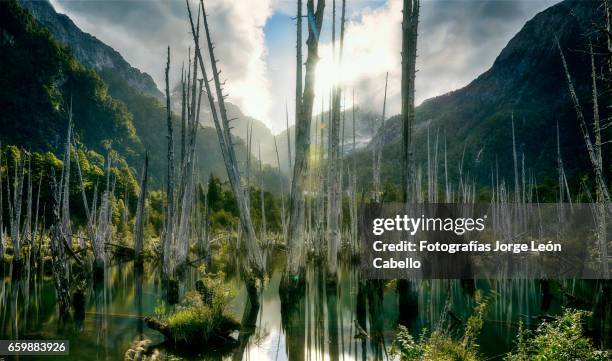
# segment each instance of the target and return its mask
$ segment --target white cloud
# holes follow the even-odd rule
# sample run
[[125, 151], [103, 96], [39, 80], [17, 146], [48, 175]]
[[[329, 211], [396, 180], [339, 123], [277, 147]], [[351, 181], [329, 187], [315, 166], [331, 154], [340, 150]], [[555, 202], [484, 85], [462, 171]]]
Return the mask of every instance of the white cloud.
[[[359, 20], [347, 23], [341, 72], [333, 64], [332, 44], [328, 42], [320, 46], [320, 55], [321, 59], [317, 69], [317, 80], [316, 89], [318, 95], [328, 94], [334, 80], [338, 78], [347, 92], [355, 88], [356, 103], [365, 105], [374, 101], [382, 103], [385, 77], [385, 73], [389, 71], [389, 95], [399, 91], [400, 60], [401, 37], [399, 24], [401, 23], [401, 1], [391, 1], [384, 6], [376, 9], [364, 8]], [[337, 43], [337, 52], [339, 47]]]
[[[418, 49], [416, 88], [416, 103], [437, 96], [466, 85], [491, 66], [495, 58], [507, 43], [536, 12], [544, 9], [557, 1], [553, 0], [488, 2], [484, 1], [442, 1], [421, 1]], [[400, 109], [402, 0], [390, 0], [382, 6], [374, 8], [364, 7], [358, 19], [347, 23], [341, 80], [346, 91], [355, 88], [356, 101], [359, 105], [377, 110], [382, 107], [385, 73], [389, 72], [388, 106], [387, 114], [392, 115], [398, 113]], [[319, 95], [328, 93], [336, 72], [333, 65], [330, 41], [320, 46], [321, 61], [319, 65], [317, 90]]]
[[[129, 63], [152, 76], [161, 89], [164, 85], [165, 49], [170, 44], [172, 55], [172, 79], [176, 82], [180, 77], [181, 63], [188, 58], [188, 47], [193, 45], [184, 1], [166, 1], [160, 0], [144, 2], [137, 1], [133, 2], [87, 2], [60, 0], [53, 0], [54, 7], [60, 12], [65, 13], [83, 30], [92, 34], [121, 53]], [[271, 0], [244, 1], [238, 0], [207, 0], [205, 4], [209, 19], [212, 36], [216, 46], [215, 51], [222, 73], [222, 78], [227, 80], [225, 90], [229, 95], [229, 100], [237, 105], [247, 114], [263, 120], [267, 119], [270, 111], [270, 87], [265, 59], [266, 49], [263, 28], [268, 18], [272, 13]], [[190, 0], [192, 11], [195, 14], [199, 0]]]
[[[529, 18], [559, 0], [526, 0], [504, 1], [464, 0], [422, 0], [418, 45], [416, 102], [462, 87], [489, 68], [504, 46]], [[292, 124], [295, 72], [293, 37], [283, 37], [284, 44], [266, 44], [264, 27], [273, 13], [293, 17], [296, 10], [294, 0], [206, 0], [206, 5], [216, 49], [230, 101], [238, 105], [245, 114], [259, 118], [275, 131], [281, 130], [285, 123], [285, 99], [289, 104], [289, 117]], [[57, 9], [67, 14], [84, 30], [91, 33], [119, 51], [132, 65], [152, 75], [158, 85], [163, 86], [166, 45], [172, 45], [173, 79], [178, 81], [181, 62], [187, 58], [187, 49], [191, 42], [184, 1], [106, 1], [52, 0]], [[399, 113], [402, 0], [349, 0], [347, 4], [347, 23], [342, 80], [349, 104], [351, 88], [355, 89], [356, 103], [379, 111], [382, 104], [385, 72], [389, 72], [388, 115]], [[321, 109], [320, 99], [324, 98], [327, 107], [330, 86], [335, 75], [330, 44], [331, 0], [327, 0], [324, 28], [321, 39], [315, 114]], [[295, 32], [292, 26], [272, 27], [268, 31]], [[194, 10], [198, 0], [189, 0]], [[339, 18], [341, 0], [336, 0]], [[271, 52], [268, 57], [267, 46]]]

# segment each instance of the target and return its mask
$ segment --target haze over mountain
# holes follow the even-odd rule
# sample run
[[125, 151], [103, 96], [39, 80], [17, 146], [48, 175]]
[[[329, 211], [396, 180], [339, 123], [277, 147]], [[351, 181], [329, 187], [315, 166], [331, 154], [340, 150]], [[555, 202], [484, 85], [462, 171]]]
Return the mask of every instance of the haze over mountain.
[[[576, 190], [581, 176], [590, 174], [586, 150], [578, 129], [554, 40], [556, 34], [565, 52], [583, 105], [589, 117], [590, 99], [589, 58], [575, 49], [585, 49], [586, 40], [583, 35], [592, 29], [592, 22], [600, 18], [595, 2], [567, 0], [542, 12], [529, 21], [501, 52], [491, 68], [465, 87], [426, 101], [418, 107], [415, 139], [416, 159], [423, 165], [427, 157], [427, 134], [432, 149], [438, 136], [438, 175], [442, 176], [443, 149], [446, 142], [450, 177], [457, 175], [459, 164], [463, 164], [463, 172], [485, 185], [490, 184], [492, 171], [511, 181], [513, 174], [511, 120], [514, 116], [515, 134], [520, 163], [524, 157], [527, 178], [533, 175], [538, 183], [556, 183], [556, 124], [559, 123], [561, 145], [566, 171], [572, 187]], [[71, 48], [76, 58], [86, 66], [94, 68], [108, 87], [108, 94], [123, 103], [130, 114], [135, 132], [133, 155], [142, 154], [144, 148], [157, 150], [152, 155], [153, 169], [164, 169], [165, 156], [161, 145], [165, 144], [164, 108], [155, 98], [162, 96], [150, 77], [129, 65], [118, 53], [92, 36], [79, 30], [67, 16], [56, 13], [48, 2], [22, 2], [32, 13], [57, 39]], [[274, 136], [262, 122], [244, 115], [236, 105], [228, 104], [229, 117], [236, 118], [233, 134], [245, 140], [248, 123], [253, 122], [253, 154], [257, 155], [260, 143], [263, 162], [276, 166]], [[389, 119], [383, 133], [379, 133], [374, 141], [382, 138], [385, 145], [383, 171], [384, 178], [395, 183], [401, 178], [399, 172], [401, 126], [398, 115]], [[201, 151], [211, 163], [202, 165], [204, 169], [224, 174], [217, 142], [208, 108], [203, 106], [200, 122], [205, 126], [201, 133]], [[356, 109], [356, 137], [358, 148], [366, 146], [380, 124], [380, 113]], [[361, 182], [368, 183], [371, 178], [371, 143], [366, 150], [360, 149], [355, 156], [359, 159]], [[276, 136], [282, 171], [288, 173], [286, 130]], [[352, 150], [352, 111], [347, 104], [345, 118], [345, 153]], [[327, 122], [328, 114], [315, 111], [312, 129], [312, 144], [320, 141], [320, 121]], [[173, 110], [181, 109], [177, 91], [173, 95]], [[238, 155], [243, 159], [246, 152], [243, 142], [239, 142]], [[293, 112], [293, 104], [289, 104], [289, 114]], [[293, 137], [293, 126], [288, 130]]]
[[[416, 109], [415, 156], [423, 168], [423, 179], [427, 179], [426, 170], [428, 135], [432, 158], [434, 154], [434, 145], [438, 136], [438, 181], [443, 182], [444, 147], [446, 143], [450, 176], [455, 177], [462, 162], [464, 175], [468, 174], [483, 186], [490, 185], [493, 172], [513, 184], [514, 170], [512, 151], [512, 117], [514, 121], [519, 173], [523, 154], [527, 179], [533, 175], [539, 184], [557, 184], [557, 166], [556, 124], [559, 124], [561, 150], [565, 168], [573, 190], [578, 191], [581, 177], [590, 176], [591, 170], [587, 152], [570, 98], [560, 56], [554, 40], [556, 36], [566, 57], [587, 121], [592, 118], [590, 58], [584, 51], [588, 42], [586, 35], [593, 32], [593, 23], [600, 23], [603, 17], [596, 1], [567, 0], [543, 11], [526, 23], [519, 33], [514, 36], [499, 55], [490, 69], [463, 88], [426, 101]], [[400, 179], [399, 169], [396, 165], [401, 153], [401, 123], [398, 115], [389, 120], [383, 133], [379, 133], [374, 141], [384, 140], [384, 153], [383, 177], [396, 182]], [[370, 161], [365, 161], [360, 172], [365, 183], [371, 179]], [[367, 156], [369, 152], [362, 152], [357, 157]], [[610, 161], [607, 165], [606, 173], [610, 174]], [[596, 47], [600, 39], [593, 38]], [[609, 146], [604, 155], [610, 156]], [[602, 104], [600, 112], [606, 112]]]

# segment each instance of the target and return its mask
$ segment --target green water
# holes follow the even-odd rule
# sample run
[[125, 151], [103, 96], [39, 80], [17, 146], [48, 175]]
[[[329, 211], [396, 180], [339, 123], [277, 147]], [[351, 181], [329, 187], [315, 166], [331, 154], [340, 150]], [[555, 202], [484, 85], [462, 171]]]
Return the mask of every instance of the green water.
[[[459, 333], [475, 304], [474, 295], [477, 290], [490, 299], [485, 323], [480, 338], [480, 351], [484, 356], [497, 359], [511, 349], [520, 318], [532, 326], [538, 322], [534, 316], [559, 314], [562, 306], [571, 303], [596, 312], [595, 321], [588, 325], [590, 334], [600, 346], [610, 346], [612, 320], [609, 307], [601, 308], [602, 283], [594, 281], [565, 281], [551, 285], [551, 297], [546, 297], [541, 282], [524, 280], [484, 281], [441, 280], [410, 282], [401, 307], [395, 282], [368, 282], [359, 279], [358, 268], [344, 263], [339, 270], [337, 288], [329, 287], [319, 266], [308, 266], [306, 287], [303, 297], [293, 301], [289, 307], [281, 307], [278, 289], [282, 269], [283, 253], [268, 257], [269, 280], [260, 293], [260, 308], [244, 310], [248, 295], [234, 271], [237, 267], [231, 260], [215, 265], [226, 273], [228, 280], [239, 290], [236, 298], [228, 307], [238, 320], [246, 320], [254, 327], [246, 327], [241, 335], [235, 334], [240, 341], [239, 346], [223, 354], [212, 350], [194, 355], [185, 350], [168, 350], [163, 343], [163, 336], [144, 325], [143, 317], [151, 314], [164, 298], [158, 270], [154, 265], [146, 264], [142, 272], [136, 270], [131, 262], [107, 266], [103, 283], [89, 286], [85, 294], [85, 314], [74, 315], [70, 321], [59, 321], [52, 278], [41, 270], [27, 272], [18, 280], [11, 280], [9, 266], [5, 267], [4, 277], [0, 287], [0, 339], [69, 339], [71, 356], [20, 357], [26, 360], [121, 360], [133, 341], [145, 337], [150, 339], [160, 353], [187, 360], [386, 360], [397, 323], [400, 318], [417, 337], [424, 329], [443, 328]], [[187, 271], [181, 284], [181, 292], [193, 287], [198, 271], [193, 268]], [[356, 339], [357, 324], [368, 334]]]

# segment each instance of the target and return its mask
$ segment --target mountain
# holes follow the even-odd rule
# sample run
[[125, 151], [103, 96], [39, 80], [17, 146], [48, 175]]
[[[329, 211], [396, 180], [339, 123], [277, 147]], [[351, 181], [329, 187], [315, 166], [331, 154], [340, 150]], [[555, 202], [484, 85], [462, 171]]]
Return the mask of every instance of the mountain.
[[[340, 143], [344, 145], [344, 153], [349, 155], [352, 151], [353, 133], [353, 113], [355, 118], [355, 149], [358, 150], [365, 148], [376, 133], [380, 125], [380, 120], [381, 114], [377, 114], [370, 110], [356, 106], [355, 109], [350, 108], [341, 112], [340, 119]], [[326, 151], [329, 135], [328, 131], [330, 118], [330, 111], [322, 111], [313, 115], [313, 119], [311, 125], [311, 145], [321, 145], [321, 130], [323, 127], [323, 137], [322, 142]], [[291, 147], [292, 157], [294, 154], [294, 146], [295, 126], [293, 125], [276, 136], [279, 148], [281, 167], [283, 170], [288, 169], [287, 133], [288, 131], [291, 138]]]
[[20, 0], [20, 4], [30, 12], [39, 23], [49, 30], [56, 40], [70, 48], [80, 63], [97, 71], [111, 71], [123, 79], [132, 87], [146, 94], [161, 100], [165, 98], [163, 93], [159, 91], [151, 76], [133, 67], [116, 51], [93, 36], [80, 30], [68, 16], [56, 12], [51, 4], [46, 0], [31, 1]]
[[143, 150], [142, 144], [136, 133], [131, 115], [124, 104], [108, 95], [106, 85], [95, 72], [81, 65], [67, 48], [57, 43], [47, 31], [39, 26], [31, 16], [14, 1], [1, 1], [0, 9], [0, 105], [2, 109], [0, 138], [4, 144], [18, 145], [34, 151], [54, 151], [58, 153], [62, 148], [71, 111], [74, 123], [78, 130], [76, 138], [90, 149], [103, 154], [110, 143], [127, 160], [134, 161]]
[[[275, 136], [263, 121], [244, 114], [238, 106], [226, 100], [225, 104], [229, 119], [233, 119], [232, 124], [232, 134], [239, 138], [246, 144], [247, 142], [248, 128], [252, 126], [253, 133], [252, 138], [252, 147], [251, 151], [255, 158], [259, 158], [259, 145], [261, 145], [261, 157], [264, 163], [277, 168], [279, 160], [281, 169], [285, 174], [289, 174], [288, 161], [288, 146], [287, 131], [291, 136], [291, 151], [294, 155], [294, 146], [293, 142], [295, 129], [293, 125], [279, 133]], [[369, 110], [356, 107], [354, 112], [355, 116], [355, 130], [356, 150], [365, 147], [378, 129], [380, 120], [380, 114], [376, 114]], [[353, 112], [352, 108], [341, 113], [341, 127], [344, 127], [344, 134], [345, 152], [349, 153], [352, 149], [353, 125], [352, 120]], [[314, 145], [316, 138], [319, 145], [321, 121], [324, 123], [323, 128], [328, 123], [330, 116], [329, 110], [314, 114], [311, 129], [311, 141]], [[200, 123], [205, 127], [214, 127], [212, 115], [208, 106], [202, 106], [200, 112]], [[182, 92], [178, 83], [171, 93], [172, 108], [178, 113], [181, 108]], [[275, 147], [275, 137], [278, 150], [278, 160]], [[327, 135], [325, 135], [323, 143], [327, 144]]]
[[[261, 157], [264, 162], [276, 167], [280, 161], [280, 168], [285, 174], [289, 174], [288, 159], [288, 131], [291, 139], [291, 155], [295, 154], [294, 146], [295, 126], [291, 126], [275, 136], [263, 122], [243, 114], [236, 105], [228, 105], [228, 116], [235, 119], [233, 133], [246, 142], [247, 138], [247, 127], [251, 124], [253, 129], [252, 144], [252, 153], [258, 158], [258, 147], [261, 143]], [[380, 121], [380, 117], [370, 111], [355, 108], [355, 131], [356, 149], [360, 149], [366, 146], [375, 133]], [[311, 145], [321, 144], [321, 127], [326, 128], [324, 132], [323, 144], [327, 147], [327, 125], [329, 121], [329, 110], [314, 115], [311, 127]], [[340, 143], [344, 139], [345, 154], [352, 151], [352, 134], [353, 130], [352, 117], [352, 109], [341, 112], [341, 120]], [[208, 113], [200, 118], [210, 120], [212, 116]], [[275, 148], [275, 137], [278, 150], [278, 161]]]
[[[95, 70], [80, 63], [69, 44], [62, 44], [55, 36], [14, 0], [0, 2], [0, 66], [3, 70], [0, 74], [0, 105], [2, 109], [0, 140], [5, 144], [11, 144], [37, 151], [51, 151], [59, 154], [63, 146], [71, 103], [72, 108], [75, 136], [83, 146], [104, 155], [109, 145], [125, 160], [135, 172], [139, 172], [146, 150], [150, 156], [150, 172], [154, 185], [161, 186], [167, 165], [166, 155], [167, 139], [166, 110], [156, 97], [147, 94], [124, 79], [122, 71], [107, 67]], [[198, 172], [204, 180], [210, 172], [222, 177], [226, 174], [215, 130], [208, 127], [201, 127], [198, 131], [196, 142]], [[267, 189], [280, 189], [279, 185], [286, 180], [277, 176], [276, 171], [265, 167], [264, 181]], [[237, 140], [235, 145], [239, 163], [244, 161], [246, 152], [243, 141]], [[173, 115], [174, 128], [180, 129], [179, 119]], [[69, 20], [64, 15], [55, 14], [60, 19]], [[48, 20], [44, 24], [55, 23]], [[46, 12], [47, 19], [52, 15]]]
[[[578, 192], [582, 178], [592, 174], [585, 144], [579, 129], [556, 43], [556, 37], [567, 58], [570, 71], [587, 120], [592, 119], [590, 56], [584, 52], [589, 41], [584, 35], [593, 32], [594, 24], [601, 23], [603, 16], [596, 1], [566, 0], [543, 11], [526, 23], [501, 52], [490, 69], [463, 88], [423, 102], [416, 110], [416, 122], [414, 140], [415, 158], [423, 170], [423, 180], [426, 176], [428, 133], [432, 159], [434, 154], [433, 147], [438, 136], [439, 181], [443, 182], [444, 144], [446, 144], [450, 177], [456, 180], [459, 165], [463, 163], [463, 173], [471, 176], [482, 186], [490, 185], [493, 173], [514, 184], [513, 138], [512, 118], [518, 156], [518, 169], [521, 174], [523, 155], [527, 180], [532, 174], [538, 184], [555, 187], [557, 183], [557, 121], [559, 126], [561, 150], [565, 168], [572, 190]], [[402, 178], [397, 162], [401, 157], [401, 123], [398, 115], [388, 121], [384, 131], [378, 134], [374, 141], [385, 144], [384, 151], [383, 178], [396, 183]], [[362, 153], [360, 173], [364, 182], [371, 179], [371, 160], [367, 160], [368, 154]], [[600, 96], [600, 111], [606, 113], [607, 97]], [[604, 162], [607, 166], [606, 173], [611, 175], [609, 147]], [[593, 38], [596, 47], [601, 39]], [[608, 115], [602, 113], [602, 120]]]

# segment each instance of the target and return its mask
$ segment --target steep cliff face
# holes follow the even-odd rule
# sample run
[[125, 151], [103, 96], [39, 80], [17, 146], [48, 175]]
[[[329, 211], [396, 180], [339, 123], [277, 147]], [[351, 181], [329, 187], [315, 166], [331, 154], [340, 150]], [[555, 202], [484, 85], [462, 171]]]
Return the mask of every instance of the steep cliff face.
[[[511, 118], [514, 118], [515, 135], [520, 168], [524, 154], [527, 177], [534, 176], [537, 182], [555, 184], [557, 175], [556, 164], [557, 151], [556, 126], [558, 121], [560, 132], [561, 148], [566, 170], [574, 188], [578, 190], [580, 179], [591, 174], [586, 148], [578, 127], [555, 39], [558, 38], [568, 60], [570, 70], [587, 117], [591, 119], [591, 97], [590, 58], [585, 52], [588, 42], [586, 34], [593, 33], [594, 23], [600, 23], [603, 18], [597, 1], [566, 0], [539, 13], [522, 28], [500, 53], [491, 68], [465, 87], [426, 101], [417, 108], [417, 122], [414, 142], [417, 161], [424, 165], [427, 158], [427, 135], [429, 131], [430, 149], [434, 146], [436, 136], [439, 136], [438, 159], [443, 159], [444, 140], [447, 145], [449, 170], [453, 176], [457, 174], [458, 166], [462, 161], [464, 174], [468, 173], [482, 185], [491, 184], [491, 174], [499, 172], [500, 177], [513, 183], [512, 128]], [[393, 160], [393, 164], [388, 163], [384, 170], [388, 179], [399, 179], [399, 170], [394, 163], [400, 157], [401, 125], [398, 116], [390, 120], [383, 136], [387, 145], [385, 150], [386, 158]], [[599, 104], [608, 104], [607, 98], [602, 96]], [[603, 39], [592, 38], [595, 43]], [[605, 112], [604, 105], [600, 111]]]
[[147, 95], [162, 99], [163, 95], [157, 87], [151, 76], [133, 67], [116, 51], [93, 36], [80, 30], [68, 16], [56, 12], [51, 4], [46, 0], [20, 0], [20, 4], [29, 11], [38, 22], [51, 32], [56, 40], [69, 47], [80, 63], [95, 70], [111, 70], [122, 78], [131, 86]]

